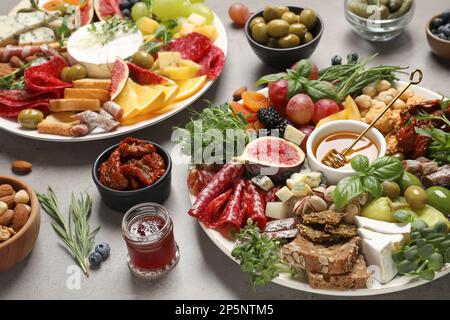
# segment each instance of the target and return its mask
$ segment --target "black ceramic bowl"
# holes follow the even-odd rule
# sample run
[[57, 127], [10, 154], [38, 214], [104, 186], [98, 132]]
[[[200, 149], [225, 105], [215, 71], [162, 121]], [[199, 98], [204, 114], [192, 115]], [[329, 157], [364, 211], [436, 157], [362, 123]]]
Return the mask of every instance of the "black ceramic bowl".
[[116, 211], [125, 213], [130, 208], [138, 204], [146, 202], [153, 202], [161, 204], [169, 197], [171, 189], [172, 161], [168, 152], [166, 151], [159, 145], [149, 141], [144, 141], [150, 143], [156, 147], [156, 151], [163, 159], [166, 165], [166, 173], [157, 181], [152, 185], [138, 190], [124, 191], [120, 191], [108, 188], [101, 183], [98, 178], [98, 170], [102, 163], [109, 159], [111, 153], [120, 145], [118, 144], [112, 146], [103, 152], [96, 160], [93, 166], [92, 173], [92, 177], [104, 203], [110, 208]]
[[[250, 22], [256, 17], [263, 17], [263, 10], [261, 10], [252, 15], [247, 21], [245, 27], [245, 33], [248, 41], [255, 54], [266, 64], [272, 67], [283, 70], [291, 67], [295, 63], [302, 59], [308, 58], [312, 55], [320, 41], [324, 28], [324, 24], [322, 19], [317, 13], [317, 22], [315, 27], [310, 31], [315, 38], [310, 42], [293, 48], [272, 48], [261, 44], [252, 39], [251, 33]], [[300, 14], [304, 8], [288, 6], [291, 11], [297, 14]]]

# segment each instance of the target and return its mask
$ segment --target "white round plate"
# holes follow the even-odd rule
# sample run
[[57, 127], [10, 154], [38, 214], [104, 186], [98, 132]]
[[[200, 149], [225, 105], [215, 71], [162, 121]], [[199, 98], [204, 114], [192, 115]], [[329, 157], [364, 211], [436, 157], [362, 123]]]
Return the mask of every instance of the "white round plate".
[[[375, 283], [372, 288], [348, 290], [337, 290], [315, 289], [309, 286], [309, 284], [300, 280], [292, 278], [289, 274], [280, 274], [273, 282], [283, 286], [302, 291], [319, 294], [337, 296], [367, 296], [391, 293], [408, 289], [428, 283], [429, 281], [418, 279], [412, 279], [406, 276], [398, 276], [388, 283], [383, 285]], [[200, 225], [205, 232], [215, 245], [231, 259], [238, 263], [231, 255], [235, 242], [234, 240], [226, 237], [221, 233], [213, 229], [207, 228], [203, 223], [199, 222]], [[414, 86], [413, 89], [416, 94], [432, 99], [442, 99], [441, 95], [437, 94], [430, 90], [418, 86]], [[435, 274], [435, 278], [433, 281], [450, 273], [450, 264], [447, 264], [441, 271]], [[193, 194], [189, 194], [192, 205], [194, 203], [196, 198]], [[261, 93], [267, 94], [267, 88], [260, 90]], [[403, 82], [399, 82], [400, 85], [407, 84]]]
[[[156, 124], [187, 108], [197, 100], [211, 87], [215, 80], [211, 81], [207, 81], [202, 88], [194, 95], [189, 98], [176, 103], [171, 110], [166, 113], [159, 115], [147, 120], [131, 125], [125, 126], [121, 126], [116, 130], [112, 132], [95, 131], [88, 135], [83, 137], [68, 137], [46, 134], [42, 134], [35, 130], [25, 130], [21, 128], [18, 122], [14, 119], [0, 117], [0, 129], [2, 129], [17, 135], [33, 139], [57, 142], [77, 142], [99, 140], [127, 134]], [[216, 26], [219, 35], [214, 44], [221, 49], [222, 49], [226, 58], [228, 47], [228, 41], [225, 28], [219, 17], [215, 13], [214, 25]], [[21, 3], [11, 12], [15, 12], [25, 5]], [[29, 0], [25, 0], [27, 4]]]

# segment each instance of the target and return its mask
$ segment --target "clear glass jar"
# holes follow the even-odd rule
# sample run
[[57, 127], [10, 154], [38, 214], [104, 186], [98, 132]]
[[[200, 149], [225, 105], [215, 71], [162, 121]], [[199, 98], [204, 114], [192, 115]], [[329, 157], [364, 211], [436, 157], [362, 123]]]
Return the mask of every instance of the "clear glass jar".
[[361, 36], [361, 37], [370, 41], [388, 41], [393, 39], [401, 34], [406, 26], [410, 23], [414, 15], [415, 7], [415, 1], [413, 0], [411, 7], [406, 13], [399, 17], [394, 19], [388, 19], [384, 20], [373, 18], [363, 18], [348, 10], [348, 3], [352, 0], [345, 0], [344, 3], [345, 16], [347, 20], [353, 27], [356, 33]]
[[174, 237], [172, 220], [167, 211], [163, 206], [155, 203], [144, 203], [133, 207], [124, 215], [122, 223], [122, 233], [126, 243], [128, 251], [128, 264], [132, 272], [136, 275], [143, 278], [150, 279], [158, 277], [170, 271], [177, 263], [179, 259], [179, 250]]

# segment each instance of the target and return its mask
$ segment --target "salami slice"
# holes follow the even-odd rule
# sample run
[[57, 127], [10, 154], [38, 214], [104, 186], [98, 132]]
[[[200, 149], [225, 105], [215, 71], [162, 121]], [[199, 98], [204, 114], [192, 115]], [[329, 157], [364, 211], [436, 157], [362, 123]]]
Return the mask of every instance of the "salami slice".
[[212, 179], [215, 173], [209, 170], [201, 169], [191, 169], [188, 174], [188, 186], [189, 190], [192, 194], [197, 195]]
[[220, 219], [214, 227], [222, 227], [230, 223], [235, 229], [239, 231], [241, 227], [244, 217], [244, 213], [241, 209], [241, 199], [243, 195], [243, 191], [245, 186], [245, 181], [242, 179], [238, 179], [234, 185], [233, 192], [227, 204]]
[[219, 220], [223, 214], [224, 210], [231, 195], [234, 189], [230, 189], [223, 193], [219, 196], [209, 203], [205, 210], [204, 218], [201, 221], [205, 223], [208, 228], [215, 228], [217, 225]]
[[27, 90], [41, 92], [62, 91], [66, 88], [71, 87], [72, 85], [61, 80], [60, 79], [60, 74], [63, 68], [67, 66], [66, 62], [63, 58], [59, 56], [55, 56], [49, 61], [43, 64], [38, 65], [30, 67], [25, 70], [24, 76], [25, 82], [25, 86]]
[[198, 62], [202, 66], [200, 73], [202, 75], [207, 75], [208, 80], [212, 80], [216, 79], [220, 75], [224, 68], [225, 62], [225, 56], [222, 50], [216, 46], [212, 46], [206, 55]]
[[195, 62], [199, 61], [206, 56], [210, 49], [213, 45], [209, 38], [201, 34], [193, 32], [188, 35], [187, 36], [170, 42], [168, 46], [169, 51], [173, 51], [180, 52], [183, 59], [191, 60]]
[[226, 190], [229, 189], [234, 181], [241, 176], [244, 170], [244, 166], [242, 164], [234, 162], [230, 162], [225, 164], [223, 168], [213, 176], [210, 182], [206, 186], [198, 195], [197, 199], [194, 204], [188, 212], [188, 214], [199, 219], [203, 218], [205, 210], [209, 203], [217, 197]]
[[254, 223], [258, 225], [261, 230], [264, 230], [266, 225], [267, 220], [265, 214], [265, 209], [264, 200], [261, 195], [253, 184], [249, 179], [246, 184], [246, 188], [245, 190], [247, 194], [246, 198], [247, 206], [247, 210], [245, 220], [252, 219]]
[[41, 111], [46, 115], [49, 111], [49, 105], [48, 101], [36, 100], [35, 102], [18, 108], [19, 107], [10, 107], [6, 105], [0, 103], [0, 116], [5, 117], [7, 117], [16, 118], [22, 110], [27, 109], [37, 109]]

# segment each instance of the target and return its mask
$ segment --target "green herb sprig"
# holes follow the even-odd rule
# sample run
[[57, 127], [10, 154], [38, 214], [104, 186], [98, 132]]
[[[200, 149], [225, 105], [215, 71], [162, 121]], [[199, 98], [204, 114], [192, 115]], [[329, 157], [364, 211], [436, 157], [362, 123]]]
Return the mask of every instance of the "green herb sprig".
[[355, 175], [347, 177], [340, 180], [333, 192], [333, 201], [337, 208], [343, 208], [355, 198], [362, 193], [366, 191], [375, 199], [380, 197], [383, 190], [380, 182], [385, 181], [391, 181], [395, 180], [403, 175], [404, 171], [402, 164], [397, 158], [388, 156], [378, 158], [369, 165], [369, 159], [363, 155], [357, 155], [351, 159], [351, 167], [358, 173]]
[[88, 269], [88, 256], [93, 246], [95, 237], [101, 227], [91, 230], [89, 223], [89, 219], [92, 209], [92, 200], [89, 194], [81, 194], [77, 198], [73, 193], [71, 199], [71, 203], [67, 220], [63, 215], [60, 209], [57, 196], [50, 186], [47, 194], [38, 194], [38, 198], [42, 207], [45, 211], [53, 220], [52, 227], [58, 236], [64, 243], [68, 251], [73, 257], [76, 262], [87, 276], [89, 276]]
[[18, 68], [9, 74], [2, 77], [0, 77], [0, 89], [12, 90], [19, 89], [23, 89], [25, 85], [24, 81], [24, 77], [23, 75], [19, 77], [17, 76], [21, 74], [22, 74], [25, 69], [29, 67], [32, 63], [33, 62], [25, 63], [22, 67]]
[[120, 17], [115, 16], [109, 18], [102, 23], [99, 29], [96, 24], [91, 24], [88, 29], [91, 33], [95, 35], [100, 42], [104, 45], [113, 40], [118, 32], [126, 33], [133, 30], [137, 30], [137, 27], [133, 21], [129, 19], [120, 18]]
[[281, 254], [281, 245], [280, 241], [276, 240], [261, 232], [259, 228], [249, 219], [246, 226], [237, 233], [237, 243], [231, 253], [233, 257], [239, 260], [242, 271], [249, 273], [251, 276], [251, 282], [254, 288], [258, 285], [265, 285], [269, 283], [282, 272], [290, 273], [292, 275], [296, 275], [298, 271], [294, 268], [284, 263]]
[[149, 40], [144, 43], [143, 49], [148, 52], [152, 54], [158, 52], [161, 47], [165, 45], [173, 39], [174, 30], [178, 25], [178, 21], [174, 19], [170, 19], [160, 23], [160, 25], [155, 32], [153, 39]]

